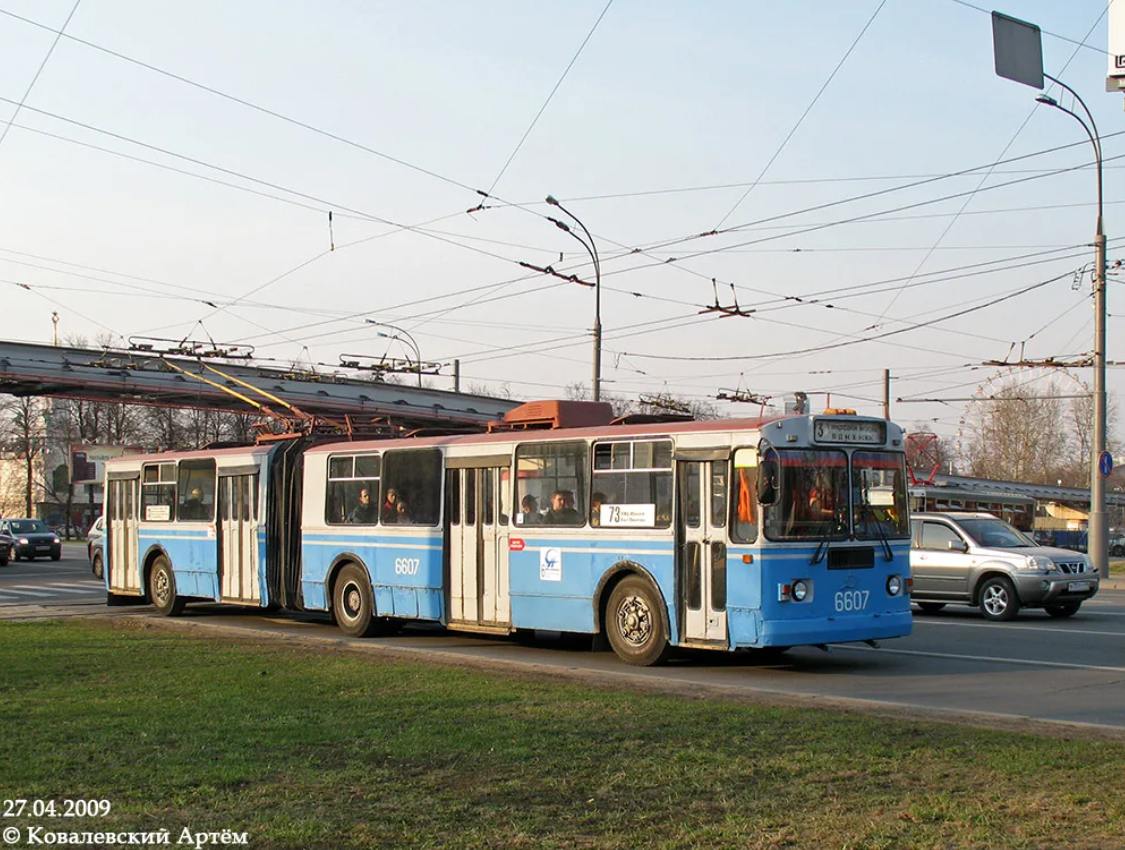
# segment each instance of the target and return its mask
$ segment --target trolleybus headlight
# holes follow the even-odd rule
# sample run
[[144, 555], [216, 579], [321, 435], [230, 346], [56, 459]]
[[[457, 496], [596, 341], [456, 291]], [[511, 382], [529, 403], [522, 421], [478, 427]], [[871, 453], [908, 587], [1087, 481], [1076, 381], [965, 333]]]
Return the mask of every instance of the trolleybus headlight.
[[902, 589], [902, 583], [900, 575], [892, 575], [887, 578], [886, 587], [887, 591], [890, 596], [898, 596]]
[[809, 586], [805, 580], [798, 580], [793, 582], [791, 590], [793, 599], [798, 602], [800, 602], [807, 598], [809, 591]]

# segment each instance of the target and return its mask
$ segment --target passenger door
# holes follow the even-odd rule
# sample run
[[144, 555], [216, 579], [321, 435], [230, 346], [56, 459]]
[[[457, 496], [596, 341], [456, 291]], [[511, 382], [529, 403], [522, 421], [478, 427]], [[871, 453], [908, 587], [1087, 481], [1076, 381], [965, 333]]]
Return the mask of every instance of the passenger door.
[[448, 607], [451, 623], [489, 627], [507, 626], [510, 622], [509, 547], [510, 489], [507, 466], [482, 468], [448, 469], [446, 473], [446, 522], [449, 539], [449, 592]]
[[238, 474], [218, 477], [218, 532], [219, 562], [218, 566], [222, 601], [260, 604], [261, 592], [258, 571], [259, 562], [257, 542], [258, 474]]
[[142, 591], [140, 580], [138, 546], [138, 525], [139, 477], [121, 479], [112, 479], [108, 481], [107, 506], [104, 511], [109, 518], [107, 524], [106, 564], [109, 574], [109, 592], [127, 595], [139, 595]]
[[918, 597], [937, 596], [948, 598], [968, 598], [968, 577], [976, 558], [963, 550], [966, 542], [952, 526], [940, 521], [922, 520], [916, 546], [911, 557], [911, 569], [914, 581], [914, 595]]
[[727, 549], [725, 541], [727, 490], [727, 470], [725, 461], [677, 461], [678, 512], [676, 531], [677, 583], [681, 633], [685, 642], [727, 645], [728, 640], [726, 609], [727, 583]]

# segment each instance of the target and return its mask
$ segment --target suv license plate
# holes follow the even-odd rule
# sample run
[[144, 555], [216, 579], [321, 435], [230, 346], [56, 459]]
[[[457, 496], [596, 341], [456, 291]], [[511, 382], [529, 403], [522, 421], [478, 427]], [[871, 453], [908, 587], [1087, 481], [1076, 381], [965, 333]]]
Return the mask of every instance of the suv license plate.
[[1068, 591], [1072, 592], [1087, 591], [1089, 590], [1091, 585], [1089, 581], [1075, 581], [1068, 583]]

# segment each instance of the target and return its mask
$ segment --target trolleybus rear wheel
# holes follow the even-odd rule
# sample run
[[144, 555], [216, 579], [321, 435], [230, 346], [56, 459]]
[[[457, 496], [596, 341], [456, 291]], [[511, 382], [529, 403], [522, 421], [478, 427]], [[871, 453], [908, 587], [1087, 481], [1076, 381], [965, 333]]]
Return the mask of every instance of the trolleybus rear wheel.
[[374, 634], [376, 622], [372, 591], [364, 571], [357, 564], [347, 564], [340, 572], [335, 583], [333, 595], [333, 612], [338, 626], [346, 634], [353, 637], [365, 637]]
[[185, 604], [183, 599], [177, 596], [174, 577], [170, 564], [166, 557], [160, 555], [153, 563], [149, 577], [149, 596], [152, 604], [158, 612], [165, 616], [176, 616], [182, 613]]
[[661, 663], [667, 659], [670, 649], [662, 615], [662, 602], [649, 583], [637, 576], [629, 576], [622, 580], [611, 593], [606, 613], [605, 626], [608, 639], [615, 653], [630, 665], [649, 666]]

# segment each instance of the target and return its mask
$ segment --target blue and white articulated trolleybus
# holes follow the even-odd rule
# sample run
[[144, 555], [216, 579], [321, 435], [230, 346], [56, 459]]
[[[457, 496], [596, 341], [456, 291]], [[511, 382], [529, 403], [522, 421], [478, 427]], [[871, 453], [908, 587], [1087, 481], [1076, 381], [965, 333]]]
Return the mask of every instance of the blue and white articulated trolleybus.
[[660, 663], [675, 646], [733, 651], [865, 641], [903, 636], [911, 632], [908, 499], [902, 429], [891, 423], [842, 411], [775, 418], [694, 422], [614, 422], [607, 404], [586, 402], [535, 402], [514, 409], [487, 434], [318, 442], [302, 437], [238, 449], [126, 456], [106, 463], [109, 603], [144, 599], [169, 616], [191, 601], [328, 612], [348, 636], [389, 635], [411, 621], [437, 623], [453, 630], [501, 634], [534, 629], [602, 635], [621, 658], [636, 666]]

